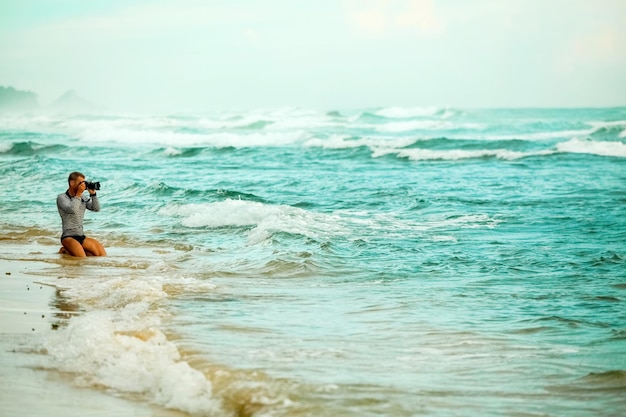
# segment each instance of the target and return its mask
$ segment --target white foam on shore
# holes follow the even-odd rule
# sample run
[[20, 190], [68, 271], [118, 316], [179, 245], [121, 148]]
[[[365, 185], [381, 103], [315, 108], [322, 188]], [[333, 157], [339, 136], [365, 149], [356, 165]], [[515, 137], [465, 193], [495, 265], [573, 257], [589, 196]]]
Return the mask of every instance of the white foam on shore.
[[148, 401], [168, 408], [180, 410], [196, 415], [224, 415], [221, 400], [213, 395], [212, 384], [203, 373], [193, 368], [183, 360], [175, 344], [166, 337], [160, 329], [162, 318], [167, 314], [160, 307], [160, 303], [167, 299], [167, 294], [163, 289], [163, 284], [168, 281], [156, 276], [106, 277], [79, 279], [59, 279], [56, 283], [70, 302], [79, 304], [85, 311], [78, 316], [72, 318], [67, 326], [49, 334], [43, 343], [50, 359], [52, 368], [75, 375], [75, 381], [79, 386], [94, 387], [104, 387], [121, 393], [139, 395]]
[[31, 345], [31, 341], [25, 338], [32, 335], [5, 335], [0, 338], [0, 368], [0, 385], [2, 389], [0, 396], [0, 408], [3, 416], [87, 417], [131, 416], [136, 417], [181, 417], [180, 411], [169, 411], [157, 406], [112, 395], [102, 390], [83, 388], [67, 383], [67, 376], [45, 371], [45, 365], [42, 365], [42, 355], [34, 355], [23, 347]]

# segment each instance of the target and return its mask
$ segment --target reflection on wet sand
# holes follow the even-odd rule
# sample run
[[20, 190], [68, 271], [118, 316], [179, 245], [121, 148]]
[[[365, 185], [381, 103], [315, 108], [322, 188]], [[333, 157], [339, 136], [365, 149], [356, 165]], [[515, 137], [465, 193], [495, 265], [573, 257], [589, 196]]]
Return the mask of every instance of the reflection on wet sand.
[[59, 327], [67, 325], [69, 319], [75, 315], [80, 314], [80, 309], [79, 305], [74, 303], [70, 302], [68, 297], [65, 296], [61, 290], [57, 289], [54, 298], [50, 301], [50, 306], [57, 311], [53, 315], [57, 320], [52, 323], [51, 325], [54, 330], [58, 329]]

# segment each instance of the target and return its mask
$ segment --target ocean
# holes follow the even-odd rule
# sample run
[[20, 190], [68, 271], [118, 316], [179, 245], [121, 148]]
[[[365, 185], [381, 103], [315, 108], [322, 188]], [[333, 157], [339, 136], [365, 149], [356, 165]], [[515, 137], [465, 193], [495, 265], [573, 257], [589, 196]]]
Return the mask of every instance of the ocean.
[[[0, 261], [44, 265], [39, 282], [57, 289], [53, 306], [63, 312], [51, 332], [20, 341], [20, 349], [32, 355], [36, 368], [60, 377], [53, 383], [99, 392], [185, 416], [616, 416], [626, 411], [626, 108], [552, 109], [466, 109], [434, 108], [378, 108], [351, 110], [275, 109], [187, 114], [0, 114], [0, 233]], [[100, 181], [101, 212], [86, 212], [85, 233], [103, 242], [109, 257], [77, 259], [58, 254], [61, 225], [55, 197], [66, 190], [68, 173], [81, 170], [90, 181]]]

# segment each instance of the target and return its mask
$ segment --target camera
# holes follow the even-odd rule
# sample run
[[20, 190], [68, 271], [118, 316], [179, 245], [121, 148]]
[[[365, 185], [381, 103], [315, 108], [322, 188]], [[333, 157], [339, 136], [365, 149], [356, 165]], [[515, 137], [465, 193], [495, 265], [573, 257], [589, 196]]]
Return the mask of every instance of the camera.
[[85, 181], [86, 188], [92, 190], [100, 190], [100, 182], [89, 182]]

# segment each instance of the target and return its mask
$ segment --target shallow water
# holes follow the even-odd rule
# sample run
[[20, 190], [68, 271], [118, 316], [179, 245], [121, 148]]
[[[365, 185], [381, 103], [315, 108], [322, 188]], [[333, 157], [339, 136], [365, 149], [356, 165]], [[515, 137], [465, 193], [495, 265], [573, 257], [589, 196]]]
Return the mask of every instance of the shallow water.
[[[63, 298], [80, 312], [43, 340], [45, 368], [70, 374], [76, 384], [196, 415], [476, 415], [619, 415], [626, 405], [626, 108], [592, 109], [485, 110], [384, 108], [355, 111], [272, 110], [195, 115], [5, 115], [0, 118], [0, 225], [4, 240], [17, 244], [35, 241], [45, 249], [24, 254], [8, 251], [3, 258], [50, 264], [42, 280], [61, 289]], [[64, 191], [68, 172], [82, 170], [90, 180], [101, 180], [101, 213], [87, 213], [86, 232], [106, 244], [109, 258], [76, 260], [55, 255], [61, 228], [54, 197]]]

